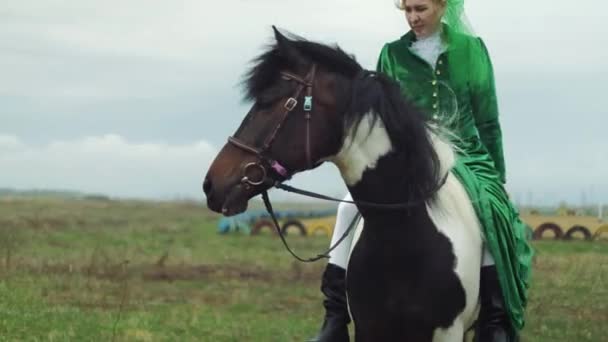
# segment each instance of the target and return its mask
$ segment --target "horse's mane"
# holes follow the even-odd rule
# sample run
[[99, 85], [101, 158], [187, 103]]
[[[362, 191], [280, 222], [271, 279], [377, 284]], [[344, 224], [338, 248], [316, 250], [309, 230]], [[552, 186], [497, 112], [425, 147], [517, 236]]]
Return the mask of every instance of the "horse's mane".
[[[344, 115], [344, 127], [355, 133], [364, 118], [369, 114], [376, 124], [379, 119], [383, 124], [395, 150], [399, 152], [399, 161], [403, 166], [403, 179], [413, 186], [411, 195], [419, 199], [432, 197], [441, 185], [440, 162], [434, 147], [431, 135], [433, 130], [420, 111], [405, 99], [397, 82], [383, 74], [364, 70], [356, 60], [337, 46], [330, 46], [308, 41], [302, 38], [297, 37], [287, 41], [295, 51], [309, 63], [316, 63], [319, 67], [342, 76], [343, 85], [339, 89], [350, 89], [350, 93], [336, 94], [338, 102], [346, 109]], [[262, 99], [280, 76], [280, 72], [294, 65], [295, 61], [286, 56], [278, 42], [268, 47], [266, 51], [253, 61], [253, 66], [246, 75], [246, 99], [253, 100]], [[288, 95], [291, 90], [273, 88], [274, 97]]]
[[[281, 70], [288, 70], [295, 62], [292, 56], [286, 56], [284, 52], [276, 40], [273, 44], [269, 45], [265, 51], [251, 62], [252, 66], [245, 76], [244, 83], [246, 89], [245, 100], [256, 100], [263, 96], [264, 92], [273, 85], [280, 76]], [[346, 53], [337, 44], [333, 47], [310, 41], [289, 33], [290, 38], [289, 43], [296, 51], [318, 64], [326, 67], [333, 72], [338, 73], [349, 78], [353, 78], [363, 70], [363, 69], [353, 56]]]

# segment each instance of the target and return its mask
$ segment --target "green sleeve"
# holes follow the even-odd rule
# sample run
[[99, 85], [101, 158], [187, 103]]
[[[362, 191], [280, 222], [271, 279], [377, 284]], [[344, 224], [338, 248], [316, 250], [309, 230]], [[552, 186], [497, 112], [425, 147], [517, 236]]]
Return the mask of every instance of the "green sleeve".
[[383, 73], [392, 78], [393, 78], [393, 75], [390, 61], [388, 44], [385, 44], [382, 49], [378, 58], [376, 69], [377, 72], [379, 72]]
[[497, 100], [493, 70], [492, 64], [486, 47], [482, 40], [479, 38], [481, 62], [484, 66], [476, 70], [483, 73], [479, 79], [479, 84], [473, 87], [472, 100], [473, 113], [477, 129], [482, 142], [485, 146], [494, 162], [496, 168], [500, 175], [502, 183], [506, 183], [506, 176], [501, 127], [500, 126]]

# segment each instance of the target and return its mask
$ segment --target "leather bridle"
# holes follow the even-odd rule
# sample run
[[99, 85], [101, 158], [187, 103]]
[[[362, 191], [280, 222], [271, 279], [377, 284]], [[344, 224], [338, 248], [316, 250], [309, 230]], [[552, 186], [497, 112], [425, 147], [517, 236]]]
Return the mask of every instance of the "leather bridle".
[[[245, 189], [265, 184], [281, 188], [282, 181], [289, 179], [296, 170], [290, 171], [276, 160], [270, 157], [268, 153], [279, 131], [290, 113], [298, 105], [298, 99], [303, 91], [305, 92], [303, 108], [305, 113], [306, 123], [306, 157], [308, 170], [313, 167], [310, 144], [310, 125], [312, 109], [312, 90], [315, 78], [316, 64], [313, 64], [305, 78], [283, 71], [280, 75], [286, 80], [291, 80], [299, 83], [294, 94], [288, 98], [282, 107], [281, 119], [264, 142], [261, 148], [253, 147], [234, 136], [228, 137], [228, 142], [240, 149], [256, 155], [257, 161], [248, 163], [243, 167], [241, 183]], [[262, 195], [265, 206], [273, 221], [276, 230], [286, 249], [293, 257], [302, 262], [312, 262], [329, 257], [329, 253], [335, 249], [345, 239], [355, 226], [360, 215], [356, 215], [345, 232], [337, 242], [327, 250], [314, 257], [305, 259], [297, 255], [289, 246], [282, 233], [267, 192], [263, 190]], [[268, 176], [268, 167], [274, 171], [284, 179], [276, 180]], [[257, 179], [251, 177], [251, 172], [256, 169], [261, 172]]]
[[[313, 64], [305, 78], [302, 78], [289, 72], [281, 71], [282, 79], [296, 81], [298, 85], [293, 96], [289, 97], [281, 108], [280, 120], [276, 125], [269, 136], [265, 139], [261, 148], [253, 147], [234, 136], [228, 137], [228, 142], [240, 149], [253, 154], [257, 156], [257, 161], [248, 163], [243, 167], [242, 174], [241, 183], [246, 189], [268, 183], [273, 184], [289, 179], [293, 174], [295, 170], [289, 170], [278, 161], [270, 157], [267, 152], [269, 151], [278, 133], [289, 115], [298, 104], [298, 99], [303, 91], [305, 93], [303, 106], [306, 123], [306, 152], [307, 168], [309, 169], [313, 167], [310, 144], [310, 125], [312, 109], [312, 93], [316, 70], [316, 64]], [[269, 169], [274, 171], [284, 179], [276, 180], [269, 176]], [[260, 171], [255, 175], [255, 170]]]

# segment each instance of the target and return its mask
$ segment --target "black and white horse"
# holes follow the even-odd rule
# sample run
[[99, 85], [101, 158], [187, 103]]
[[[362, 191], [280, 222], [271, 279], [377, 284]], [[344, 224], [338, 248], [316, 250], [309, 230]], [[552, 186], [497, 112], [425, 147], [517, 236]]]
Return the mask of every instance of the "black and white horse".
[[464, 333], [475, 321], [478, 309], [479, 275], [482, 253], [482, 237], [479, 223], [465, 189], [450, 171], [455, 157], [451, 145], [417, 110], [404, 99], [397, 84], [385, 76], [365, 71], [354, 59], [338, 48], [286, 37], [275, 30], [276, 43], [257, 59], [246, 80], [247, 97], [255, 103], [237, 131], [219, 153], [209, 170], [203, 185], [209, 209], [232, 216], [246, 209], [248, 200], [298, 172], [312, 169], [323, 162], [332, 162], [337, 166], [354, 200], [383, 204], [408, 203], [403, 209], [390, 209], [358, 205], [364, 220], [355, 233], [347, 273], [347, 295], [357, 341], [462, 341]]

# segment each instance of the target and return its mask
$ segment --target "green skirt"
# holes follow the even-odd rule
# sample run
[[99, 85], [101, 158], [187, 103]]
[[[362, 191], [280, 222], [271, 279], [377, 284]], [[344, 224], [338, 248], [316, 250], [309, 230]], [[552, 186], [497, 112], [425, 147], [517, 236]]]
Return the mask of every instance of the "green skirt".
[[511, 202], [489, 155], [483, 149], [473, 154], [459, 155], [453, 170], [455, 175], [462, 183], [468, 193], [483, 229], [487, 246], [494, 258], [503, 295], [513, 327], [519, 330], [523, 329], [525, 309], [527, 302], [533, 251], [527, 240], [528, 226], [520, 220], [518, 211]]

